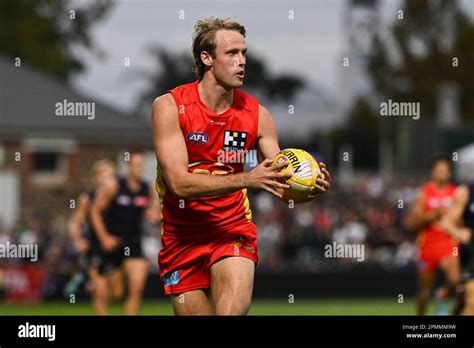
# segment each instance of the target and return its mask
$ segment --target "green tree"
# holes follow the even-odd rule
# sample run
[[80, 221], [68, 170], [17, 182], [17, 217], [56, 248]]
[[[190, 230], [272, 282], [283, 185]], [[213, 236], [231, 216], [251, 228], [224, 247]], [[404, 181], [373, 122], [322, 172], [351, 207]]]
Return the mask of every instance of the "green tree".
[[437, 115], [438, 99], [438, 90], [444, 83], [451, 83], [459, 87], [459, 112], [462, 119], [474, 119], [474, 83], [474, 67], [472, 63], [474, 59], [474, 24], [460, 7], [458, 1], [448, 0], [404, 0], [401, 9], [403, 18], [396, 19], [390, 31], [395, 43], [395, 47], [386, 44], [386, 38], [376, 37], [374, 44], [374, 49], [369, 64], [369, 73], [375, 89], [383, 99], [391, 98], [395, 100], [420, 102], [422, 106], [423, 117], [432, 118]]
[[81, 45], [96, 53], [100, 53], [95, 46], [90, 34], [91, 26], [104, 17], [110, 8], [111, 2], [106, 0], [83, 3], [77, 1], [63, 0], [59, 1], [51, 0], [1, 0], [0, 5], [0, 52], [7, 56], [14, 57], [20, 57], [23, 62], [61, 78], [66, 79], [72, 73], [83, 70], [83, 65], [80, 60], [75, 57], [72, 51], [73, 46]]

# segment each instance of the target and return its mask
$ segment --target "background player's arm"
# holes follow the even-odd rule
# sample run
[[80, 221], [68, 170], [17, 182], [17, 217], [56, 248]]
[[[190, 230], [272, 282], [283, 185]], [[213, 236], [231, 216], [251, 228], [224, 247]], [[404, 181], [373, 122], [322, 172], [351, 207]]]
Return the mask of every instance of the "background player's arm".
[[469, 197], [469, 191], [466, 185], [461, 185], [457, 187], [457, 188], [453, 197], [453, 201], [451, 206], [446, 215], [440, 223], [440, 225], [444, 231], [461, 242], [462, 243], [468, 243], [471, 237], [472, 231], [468, 228], [463, 226], [462, 218], [465, 208], [468, 203]]
[[406, 228], [413, 231], [418, 231], [440, 219], [441, 215], [439, 208], [431, 212], [425, 212], [424, 207], [424, 197], [423, 193], [420, 189], [416, 196], [412, 206], [409, 212], [405, 222]]
[[70, 218], [68, 222], [68, 227], [70, 236], [75, 248], [78, 253], [82, 253], [86, 251], [89, 246], [87, 240], [82, 236], [81, 231], [81, 226], [86, 220], [89, 203], [89, 199], [86, 194], [81, 194], [78, 198], [78, 205]]
[[281, 198], [281, 194], [275, 191], [274, 187], [288, 188], [289, 186], [273, 180], [280, 178], [286, 179], [290, 177], [289, 173], [279, 173], [279, 170], [290, 162], [283, 162], [277, 165], [273, 165], [272, 160], [267, 159], [250, 172], [218, 176], [212, 176], [188, 172], [188, 156], [184, 137], [179, 125], [177, 108], [173, 98], [169, 93], [156, 99], [153, 104], [152, 111], [152, 126], [154, 145], [158, 163], [162, 171], [167, 186], [175, 196], [183, 198], [199, 197], [220, 195], [236, 191], [247, 187], [263, 189]]
[[[274, 159], [280, 150], [276, 128], [272, 117], [269, 111], [261, 105], [259, 105], [259, 120], [257, 144], [257, 157], [260, 163], [261, 162], [266, 159]], [[323, 162], [319, 163], [322, 174], [316, 181], [317, 185], [318, 193], [324, 193], [329, 189], [331, 181], [331, 177]], [[309, 197], [315, 198], [315, 195]]]
[[102, 247], [105, 251], [111, 251], [117, 247], [119, 243], [119, 239], [107, 230], [103, 217], [103, 211], [110, 205], [118, 190], [118, 185], [116, 180], [111, 180], [104, 183], [97, 191], [97, 193], [91, 208], [91, 221], [93, 228]]
[[160, 217], [159, 214], [159, 203], [156, 191], [154, 190], [152, 186], [147, 187], [149, 190], [150, 200], [147, 207], [145, 213], [145, 219], [151, 223], [158, 223]]

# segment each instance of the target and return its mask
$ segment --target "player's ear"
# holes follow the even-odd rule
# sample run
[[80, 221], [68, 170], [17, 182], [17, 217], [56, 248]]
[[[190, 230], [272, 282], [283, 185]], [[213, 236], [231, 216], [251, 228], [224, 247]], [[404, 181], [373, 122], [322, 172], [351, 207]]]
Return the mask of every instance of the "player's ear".
[[202, 51], [200, 56], [203, 63], [205, 65], [208, 67], [211, 67], [213, 62], [213, 59], [211, 54], [210, 54], [206, 51]]

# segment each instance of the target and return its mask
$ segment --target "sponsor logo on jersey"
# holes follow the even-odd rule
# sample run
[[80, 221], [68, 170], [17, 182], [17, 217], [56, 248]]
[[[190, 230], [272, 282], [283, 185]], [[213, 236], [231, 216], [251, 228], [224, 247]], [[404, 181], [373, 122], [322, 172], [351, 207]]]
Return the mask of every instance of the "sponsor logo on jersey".
[[148, 203], [148, 197], [146, 196], [136, 196], [133, 200], [133, 202], [134, 206], [139, 207], [145, 207]]
[[170, 272], [163, 275], [163, 280], [166, 286], [168, 286], [177, 285], [179, 282], [179, 275], [178, 270], [177, 270]]
[[235, 151], [244, 150], [245, 145], [247, 138], [247, 134], [248, 133], [244, 132], [229, 130], [225, 130], [224, 134], [223, 147], [222, 149], [226, 151]]
[[187, 139], [188, 141], [193, 144], [205, 144], [208, 142], [209, 138], [208, 134], [203, 132], [190, 132], [189, 134], [188, 132]]
[[119, 195], [117, 198], [117, 202], [119, 205], [126, 206], [130, 205], [132, 201], [131, 197], [127, 195]]

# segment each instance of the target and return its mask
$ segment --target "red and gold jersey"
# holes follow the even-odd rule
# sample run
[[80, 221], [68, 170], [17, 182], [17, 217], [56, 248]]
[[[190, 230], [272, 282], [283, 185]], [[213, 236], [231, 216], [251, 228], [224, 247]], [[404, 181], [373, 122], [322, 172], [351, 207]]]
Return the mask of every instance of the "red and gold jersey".
[[[258, 132], [258, 116], [259, 104], [257, 100], [238, 89], [234, 89], [234, 98], [232, 106], [222, 114], [218, 114], [206, 107], [200, 99], [198, 91], [198, 81], [180, 86], [170, 91], [177, 107], [180, 127], [184, 137], [188, 154], [189, 164], [188, 171], [205, 175], [230, 175], [244, 171], [243, 156], [255, 148]], [[246, 223], [251, 223], [251, 213], [246, 189], [239, 190], [228, 194], [210, 197], [204, 197], [185, 199], [178, 199], [168, 190], [158, 162], [156, 188], [160, 198], [161, 220], [162, 234], [185, 236], [192, 236], [224, 232], [228, 229]]]
[[[423, 204], [425, 212], [430, 212], [439, 208], [442, 215], [446, 214], [452, 203], [453, 197], [455, 192], [456, 186], [452, 184], [448, 184], [441, 188], [436, 187], [433, 183], [426, 183], [421, 187], [424, 202]], [[418, 240], [420, 247], [430, 247], [434, 249], [443, 248], [450, 248], [454, 245], [453, 240], [451, 237], [433, 224], [427, 226], [422, 230]]]

